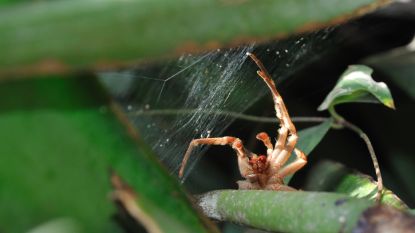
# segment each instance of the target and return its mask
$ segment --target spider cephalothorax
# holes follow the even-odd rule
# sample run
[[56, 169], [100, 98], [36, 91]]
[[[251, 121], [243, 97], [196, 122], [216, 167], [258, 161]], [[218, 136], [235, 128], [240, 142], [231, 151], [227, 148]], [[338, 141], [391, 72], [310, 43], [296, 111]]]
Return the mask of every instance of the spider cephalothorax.
[[[214, 138], [209, 138], [193, 139], [190, 144], [183, 159], [179, 174], [180, 178], [183, 175], [184, 169], [188, 159], [194, 147], [198, 145], [227, 145], [232, 147], [235, 151], [237, 155], [239, 168], [241, 175], [246, 179], [237, 182], [240, 189], [256, 189], [279, 190], [289, 191], [296, 190], [283, 184], [283, 178], [294, 173], [303, 167], [307, 162], [306, 156], [299, 149], [295, 148], [298, 138], [296, 129], [291, 120], [282, 98], [276, 89], [275, 84], [263, 65], [253, 54], [247, 53], [253, 60], [257, 64], [260, 69], [257, 73], [265, 82], [271, 91], [273, 97], [276, 116], [279, 120], [280, 127], [278, 137], [275, 145], [272, 145], [271, 140], [267, 133], [263, 132], [256, 135], [256, 138], [261, 141], [267, 149], [267, 155], [257, 155], [244, 147], [242, 141], [238, 138], [229, 136]], [[297, 157], [295, 161], [287, 165], [285, 164], [294, 150]]]
[[261, 155], [257, 156], [255, 155], [250, 158], [249, 159], [249, 163], [252, 168], [253, 172], [256, 174], [265, 174], [267, 170], [268, 166], [268, 164], [267, 159], [265, 155]]

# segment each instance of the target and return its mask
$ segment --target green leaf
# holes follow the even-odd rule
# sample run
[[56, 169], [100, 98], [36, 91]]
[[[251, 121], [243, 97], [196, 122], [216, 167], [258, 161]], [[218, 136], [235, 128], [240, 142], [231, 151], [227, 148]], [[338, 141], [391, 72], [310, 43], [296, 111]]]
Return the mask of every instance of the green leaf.
[[19, 80], [0, 83], [0, 139], [2, 143], [0, 150], [1, 157], [0, 162], [0, 225], [3, 232], [24, 232], [54, 219], [69, 218], [74, 225], [79, 226], [81, 232], [121, 232], [113, 218], [116, 213], [116, 204], [109, 198], [112, 191], [110, 179], [110, 171], [120, 176], [135, 194], [136, 204], [142, 211], [160, 226], [162, 232], [209, 232], [189, 203], [179, 184], [162, 168], [149, 149], [139, 139], [129, 127], [127, 132], [125, 120], [117, 109], [109, 100], [95, 79], [90, 77], [67, 78], [61, 77], [41, 77], [37, 79]]
[[81, 233], [80, 228], [76, 223], [76, 222], [71, 219], [67, 218], [61, 218], [59, 219], [54, 219], [50, 221], [41, 224], [41, 225], [37, 226], [29, 231], [27, 232], [30, 233]]
[[[332, 119], [330, 117], [329, 119], [318, 125], [304, 129], [298, 132], [299, 138], [298, 142], [296, 146], [297, 148], [301, 150], [308, 156], [312, 151], [319, 143], [323, 138], [326, 134], [330, 128], [332, 123]], [[287, 163], [294, 161], [296, 157], [294, 153], [293, 153]], [[292, 175], [290, 176], [285, 177], [284, 182], [288, 184], [292, 177]]]
[[[328, 161], [324, 161], [314, 166], [306, 183], [305, 189], [312, 191], [321, 191], [341, 193], [354, 197], [361, 198], [368, 198], [375, 201], [377, 190], [377, 185], [370, 176], [365, 175], [347, 168], [343, 165], [339, 163]], [[396, 195], [389, 189], [385, 188], [381, 202], [385, 204], [393, 206], [399, 209], [408, 209], [407, 205]]]
[[330, 128], [333, 121], [330, 117], [329, 119], [318, 125], [301, 130], [298, 132], [299, 138], [299, 140], [296, 146], [299, 149], [303, 151], [307, 155], [312, 152], [312, 151], [319, 143], [326, 134]]
[[364, 0], [345, 1], [341, 0], [325, 0], [318, 3], [306, 0], [295, 1], [288, 3], [283, 0], [243, 1], [242, 2], [207, 0], [200, 1], [184, 0], [177, 1], [157, 0], [123, 1], [105, 0], [63, 0], [59, 1], [48, 1], [22, 2], [18, 4], [4, 4], [0, 9], [0, 76], [16, 75], [51, 72], [57, 73], [75, 69], [96, 68], [104, 68], [127, 65], [140, 60], [165, 57], [185, 52], [204, 51], [211, 49], [244, 43], [254, 40], [268, 40], [277, 36], [282, 37], [290, 33], [320, 28], [326, 23], [344, 21], [353, 16], [359, 16], [382, 5], [388, 1]]
[[336, 85], [318, 108], [320, 112], [341, 103], [362, 102], [378, 102], [382, 103], [388, 107], [394, 109], [394, 102], [390, 92], [386, 84], [382, 82], [377, 82], [372, 79], [371, 75], [373, 71], [371, 68], [363, 65], [351, 65], [341, 76]]

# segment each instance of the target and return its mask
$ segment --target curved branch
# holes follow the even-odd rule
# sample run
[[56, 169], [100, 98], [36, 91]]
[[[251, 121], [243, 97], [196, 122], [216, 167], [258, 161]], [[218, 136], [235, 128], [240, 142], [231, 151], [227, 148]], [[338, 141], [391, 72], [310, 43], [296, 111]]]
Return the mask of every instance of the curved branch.
[[387, 229], [396, 229], [396, 232], [411, 232], [411, 224], [415, 224], [415, 217], [386, 205], [378, 205], [365, 198], [354, 198], [343, 194], [319, 192], [293, 192], [253, 190], [217, 190], [219, 191], [208, 192], [197, 197], [198, 204], [204, 213], [209, 217], [217, 220], [234, 222], [269, 231], [286, 232], [370, 232], [374, 229], [381, 229], [388, 233]]
[[338, 125], [343, 126], [351, 130], [357, 134], [362, 138], [365, 143], [367, 147], [374, 166], [375, 171], [377, 178], [377, 187], [378, 191], [377, 192], [376, 199], [377, 203], [380, 203], [382, 198], [383, 190], [383, 181], [379, 165], [378, 160], [371, 142], [369, 138], [365, 132], [357, 126], [346, 120], [335, 111], [333, 106], [331, 106], [328, 110], [335, 120]]

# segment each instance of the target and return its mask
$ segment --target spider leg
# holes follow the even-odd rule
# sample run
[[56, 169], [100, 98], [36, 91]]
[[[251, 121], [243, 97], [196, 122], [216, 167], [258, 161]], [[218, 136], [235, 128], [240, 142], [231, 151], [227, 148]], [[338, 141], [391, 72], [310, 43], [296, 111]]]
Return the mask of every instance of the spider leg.
[[277, 170], [275, 174], [270, 177], [266, 186], [265, 187], [266, 190], [287, 191], [296, 191], [296, 189], [286, 185], [284, 185], [284, 180], [282, 179], [288, 175], [293, 174], [300, 169], [307, 163], [307, 159], [303, 152], [296, 148], [294, 150], [297, 156], [297, 159], [280, 170]]
[[289, 116], [289, 115], [282, 98], [277, 90], [274, 82], [262, 63], [256, 56], [250, 53], [247, 53], [260, 69], [257, 73], [265, 82], [269, 88], [272, 94], [274, 102], [274, 106], [276, 111], [276, 115], [279, 120], [281, 125], [290, 130], [292, 134], [296, 133], [296, 129]]
[[285, 176], [293, 174], [297, 171], [303, 167], [304, 167], [307, 162], [307, 158], [304, 153], [300, 150], [296, 148], [295, 147], [294, 151], [297, 157], [296, 160], [284, 167], [277, 173], [278, 177], [284, 178]]
[[232, 147], [236, 151], [238, 158], [238, 164], [241, 175], [245, 178], [252, 178], [251, 175], [253, 174], [252, 169], [249, 163], [249, 159], [246, 153], [252, 153], [247, 151], [244, 147], [242, 142], [239, 138], [226, 136], [224, 137], [212, 138], [208, 138], [194, 139], [191, 141], [182, 161], [181, 166], [179, 172], [179, 177], [182, 177], [184, 173], [184, 169], [190, 156], [192, 151], [196, 146], [201, 145], [223, 145], [221, 146], [227, 145]]
[[298, 138], [297, 134], [293, 134], [289, 136], [288, 137], [285, 147], [281, 150], [281, 152], [277, 154], [274, 151], [272, 158], [273, 158], [272, 163], [277, 165], [277, 167], [280, 167], [284, 165], [287, 161], [291, 155], [293, 151], [298, 140]]
[[288, 134], [288, 129], [282, 126], [281, 127], [278, 131], [278, 138], [275, 145], [275, 149], [271, 155], [270, 160], [271, 161], [275, 161], [275, 160], [282, 150], [285, 148]]
[[280, 123], [279, 137], [276, 143], [276, 148], [273, 152], [270, 160], [272, 164], [277, 166], [277, 169], [285, 164], [294, 149], [298, 139], [296, 129], [294, 125], [291, 120], [283, 100], [276, 88], [275, 84], [271, 77], [260, 60], [256, 58], [256, 56], [250, 53], [246, 55], [250, 56], [260, 69], [256, 73], [262, 78], [269, 88], [272, 94], [276, 113], [276, 117], [279, 119]]
[[270, 138], [268, 134], [264, 132], [261, 132], [257, 134], [256, 137], [258, 140], [262, 141], [265, 146], [266, 146], [267, 150], [267, 155], [270, 156], [271, 156], [271, 155], [273, 151], [273, 146], [271, 142]]

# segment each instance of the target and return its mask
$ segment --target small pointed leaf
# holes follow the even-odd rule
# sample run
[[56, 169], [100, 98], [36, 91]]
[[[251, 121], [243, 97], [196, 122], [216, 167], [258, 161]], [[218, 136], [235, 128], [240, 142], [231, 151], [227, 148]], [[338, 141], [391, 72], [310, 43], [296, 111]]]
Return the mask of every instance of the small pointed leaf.
[[321, 105], [317, 108], [320, 111], [326, 110], [330, 107], [342, 103], [359, 102], [382, 103], [388, 107], [394, 109], [394, 102], [389, 89], [385, 83], [381, 82], [377, 82], [372, 79], [371, 75], [373, 71], [371, 68], [363, 65], [351, 65], [342, 75], [333, 90], [328, 95]]
[[[320, 142], [327, 133], [330, 128], [332, 123], [332, 119], [330, 118], [318, 125], [304, 129], [298, 132], [299, 138], [299, 140], [296, 146], [297, 148], [301, 150], [308, 156], [311, 152]], [[289, 175], [284, 178], [284, 182], [288, 184], [291, 179], [293, 175]], [[289, 159], [288, 163], [290, 163], [295, 160], [295, 156], [294, 154], [293, 156], [294, 152]]]

